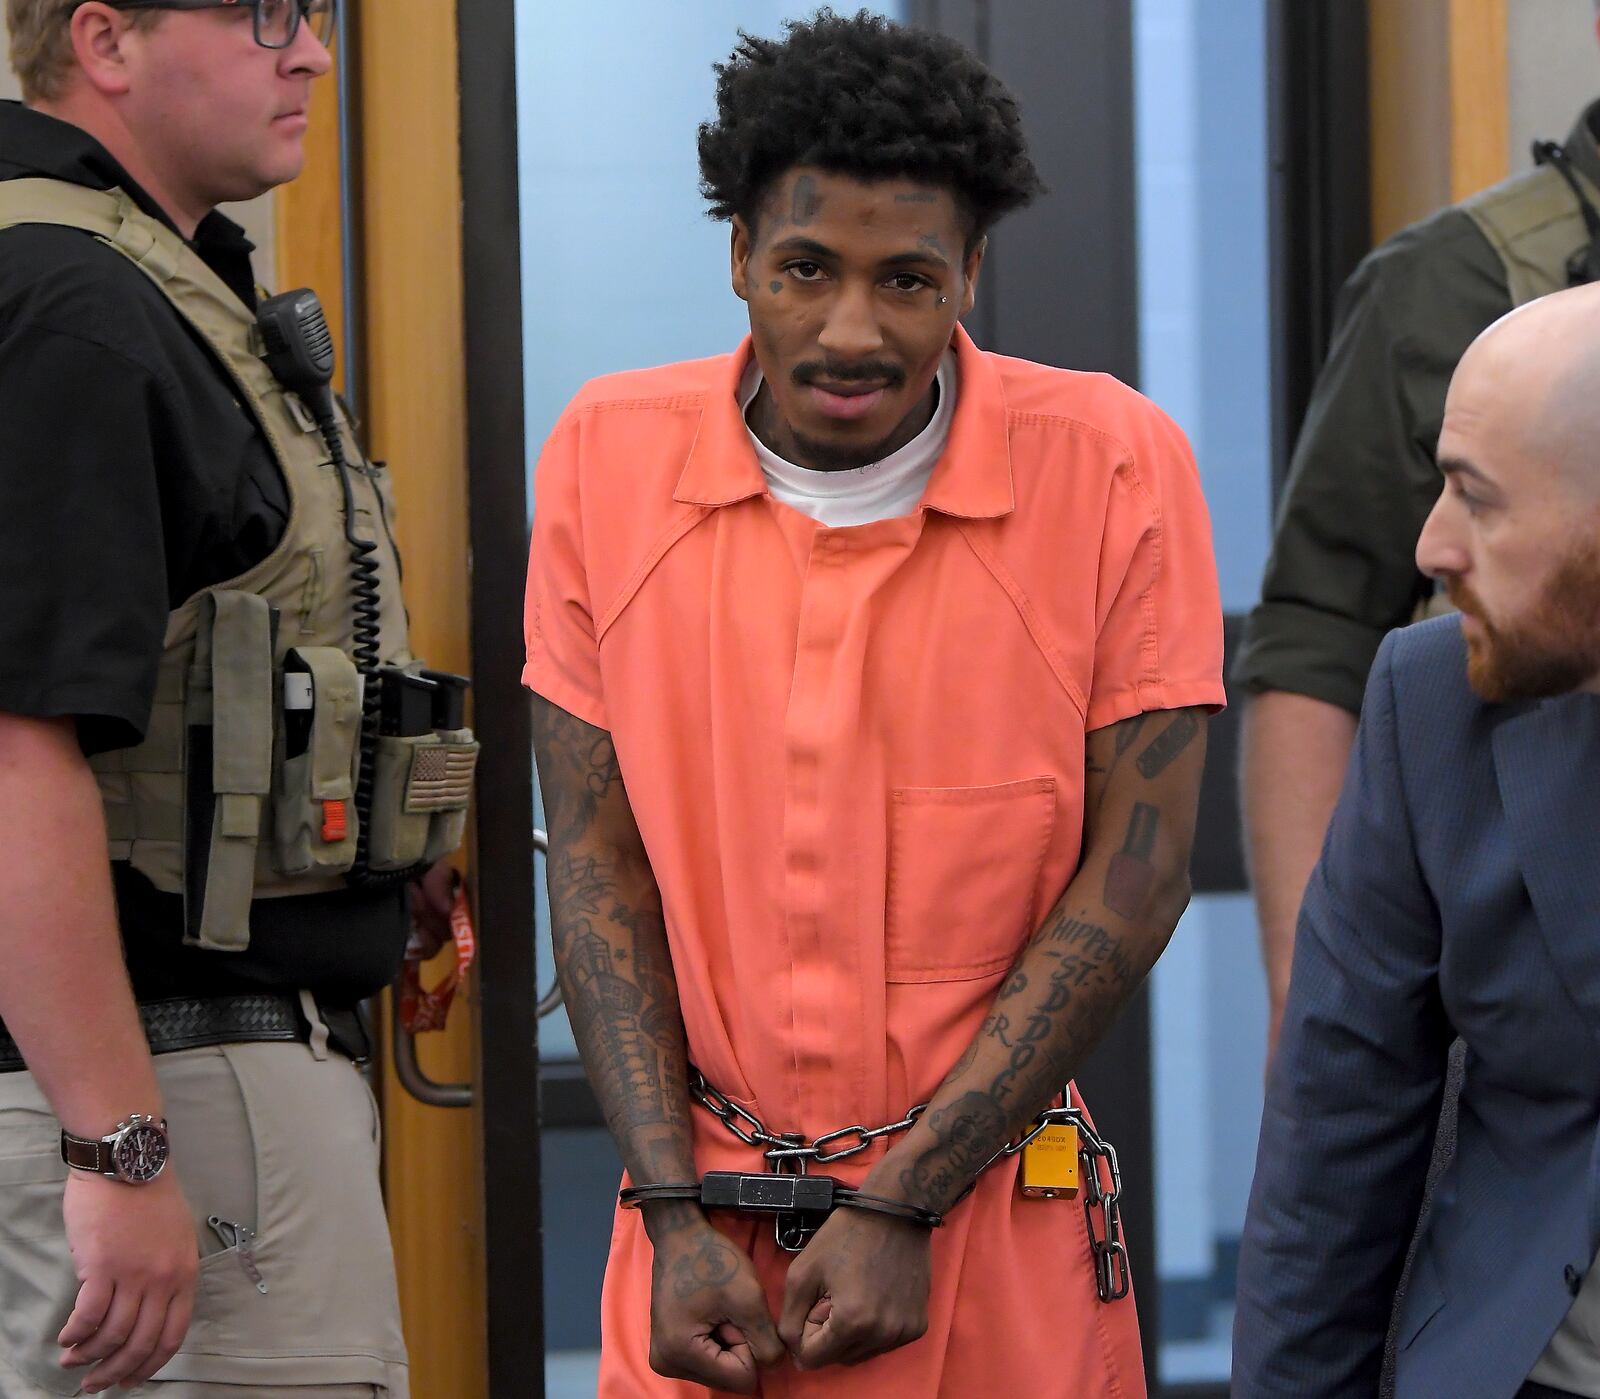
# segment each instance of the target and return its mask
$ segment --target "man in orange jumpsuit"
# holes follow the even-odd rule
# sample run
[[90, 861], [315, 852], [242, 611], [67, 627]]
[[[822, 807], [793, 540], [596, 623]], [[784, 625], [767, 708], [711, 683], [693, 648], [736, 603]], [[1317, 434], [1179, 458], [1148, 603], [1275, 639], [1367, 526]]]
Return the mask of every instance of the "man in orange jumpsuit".
[[[1183, 910], [1207, 714], [1222, 704], [1220, 612], [1205, 509], [1186, 442], [1160, 411], [1117, 382], [982, 353], [963, 332], [991, 224], [1037, 190], [1011, 97], [954, 42], [871, 18], [822, 14], [775, 43], [746, 37], [719, 75], [717, 120], [700, 131], [703, 183], [714, 214], [732, 221], [732, 286], [749, 307], [751, 337], [731, 355], [594, 381], [565, 412], [540, 457], [526, 621], [558, 968], [583, 1057], [642, 1208], [618, 1211], [604, 1294], [600, 1393], [605, 1399], [716, 1394], [1066, 1399], [1145, 1394], [1136, 1316], [1102, 1211], [1020, 1194], [1017, 1156], [987, 1164], [1049, 1105], [1155, 961]], [[779, 1217], [793, 1254], [776, 1240], [772, 1214], [706, 1208], [699, 1187], [706, 1171], [746, 1172], [742, 1199], [783, 1195], [754, 1123], [846, 1188], [833, 1212]]]

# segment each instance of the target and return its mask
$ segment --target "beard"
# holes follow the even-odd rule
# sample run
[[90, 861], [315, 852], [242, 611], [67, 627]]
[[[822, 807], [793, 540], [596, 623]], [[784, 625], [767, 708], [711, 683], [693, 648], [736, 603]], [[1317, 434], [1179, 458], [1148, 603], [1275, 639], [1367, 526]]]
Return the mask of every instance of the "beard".
[[863, 447], [827, 442], [791, 429], [791, 437], [798, 451], [797, 463], [813, 470], [828, 471], [860, 470], [882, 461], [892, 452], [899, 427], [895, 433], [876, 442]]
[[1454, 578], [1447, 580], [1447, 593], [1458, 610], [1479, 622], [1482, 635], [1468, 636], [1467, 678], [1473, 690], [1483, 699], [1496, 703], [1543, 698], [1571, 692], [1600, 673], [1600, 549], [1586, 543], [1570, 551], [1551, 573], [1528, 615], [1512, 624], [1492, 622], [1480, 598], [1465, 584]]

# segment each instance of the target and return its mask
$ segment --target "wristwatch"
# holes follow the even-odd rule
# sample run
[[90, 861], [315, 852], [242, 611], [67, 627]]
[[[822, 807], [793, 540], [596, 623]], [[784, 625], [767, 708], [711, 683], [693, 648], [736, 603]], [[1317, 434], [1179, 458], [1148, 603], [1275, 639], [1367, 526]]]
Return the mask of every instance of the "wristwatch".
[[61, 1134], [61, 1158], [71, 1168], [94, 1173], [132, 1185], [146, 1185], [158, 1177], [169, 1161], [170, 1147], [166, 1122], [147, 1115], [133, 1114], [106, 1136], [98, 1139], [77, 1137], [63, 1130]]

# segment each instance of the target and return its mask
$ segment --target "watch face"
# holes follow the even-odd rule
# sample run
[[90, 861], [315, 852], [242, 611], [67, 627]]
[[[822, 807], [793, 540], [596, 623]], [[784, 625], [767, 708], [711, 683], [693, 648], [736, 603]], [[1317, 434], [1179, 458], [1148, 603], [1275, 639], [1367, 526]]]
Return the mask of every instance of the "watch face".
[[166, 1164], [169, 1153], [167, 1134], [161, 1126], [153, 1123], [140, 1123], [129, 1127], [118, 1135], [112, 1150], [112, 1164], [118, 1178], [130, 1183], [141, 1184], [154, 1180]]

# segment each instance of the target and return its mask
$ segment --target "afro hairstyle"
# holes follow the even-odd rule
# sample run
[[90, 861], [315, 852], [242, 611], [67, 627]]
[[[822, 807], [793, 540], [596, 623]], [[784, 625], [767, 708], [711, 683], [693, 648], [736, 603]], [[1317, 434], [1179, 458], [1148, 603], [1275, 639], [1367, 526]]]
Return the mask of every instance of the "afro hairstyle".
[[717, 116], [697, 133], [702, 191], [713, 219], [741, 218], [753, 228], [757, 211], [770, 186], [789, 169], [805, 165], [863, 180], [910, 179], [951, 190], [969, 219], [968, 249], [1003, 215], [1027, 204], [1044, 189], [1026, 149], [1016, 101], [1004, 84], [967, 49], [945, 36], [892, 23], [865, 10], [844, 18], [823, 7], [809, 20], [789, 21], [786, 40], [761, 39], [744, 32], [729, 61], [715, 65]]

